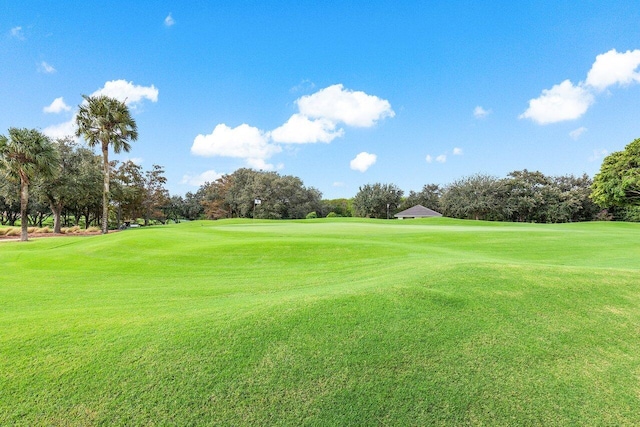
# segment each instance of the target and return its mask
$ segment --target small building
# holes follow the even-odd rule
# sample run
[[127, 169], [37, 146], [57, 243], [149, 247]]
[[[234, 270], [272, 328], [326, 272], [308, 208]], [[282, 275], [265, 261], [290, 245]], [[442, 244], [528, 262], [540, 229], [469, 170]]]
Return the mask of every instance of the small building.
[[395, 218], [402, 219], [422, 218], [435, 217], [441, 217], [442, 214], [421, 205], [417, 205], [410, 208], [400, 212], [394, 215]]

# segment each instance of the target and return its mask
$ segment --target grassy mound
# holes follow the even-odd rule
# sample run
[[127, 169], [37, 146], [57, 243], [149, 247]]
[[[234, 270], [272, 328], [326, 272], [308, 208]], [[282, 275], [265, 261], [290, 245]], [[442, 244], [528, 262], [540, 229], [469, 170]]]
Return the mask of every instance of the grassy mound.
[[238, 221], [197, 222], [133, 230], [101, 236], [40, 239], [26, 244], [4, 242], [0, 248], [0, 425], [575, 425], [640, 425], [640, 270], [640, 225], [603, 223], [552, 225], [489, 223], [443, 219], [400, 221], [334, 219], [308, 221]]

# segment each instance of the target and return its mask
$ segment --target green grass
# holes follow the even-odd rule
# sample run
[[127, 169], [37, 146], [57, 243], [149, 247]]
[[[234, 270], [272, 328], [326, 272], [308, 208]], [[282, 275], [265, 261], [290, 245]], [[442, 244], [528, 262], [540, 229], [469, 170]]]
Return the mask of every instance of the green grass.
[[329, 220], [197, 222], [132, 230], [103, 236], [43, 238], [25, 242], [0, 242], [0, 425], [365, 425], [640, 425], [640, 224], [596, 223], [553, 225], [491, 223], [443, 219], [398, 221], [333, 219]]

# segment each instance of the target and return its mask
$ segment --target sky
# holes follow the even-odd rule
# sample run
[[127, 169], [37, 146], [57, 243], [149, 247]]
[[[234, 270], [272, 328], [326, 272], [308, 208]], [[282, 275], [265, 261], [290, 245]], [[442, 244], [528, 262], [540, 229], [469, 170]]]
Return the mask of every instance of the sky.
[[502, 178], [514, 170], [537, 170], [548, 175], [595, 175], [607, 153], [618, 151], [640, 135], [640, 1], [443, 1], [334, 1], [90, 2], [70, 1], [60, 2], [0, 0], [0, 135], [12, 127], [37, 128], [53, 138], [74, 134], [74, 116], [85, 95], [106, 94], [127, 103], [138, 126], [139, 137], [129, 153], [111, 154], [112, 159], [135, 161], [146, 170], [157, 164], [165, 168], [170, 194], [180, 196], [243, 166], [300, 177], [306, 186], [318, 188], [325, 198], [353, 197], [364, 184], [394, 183], [407, 193], [432, 183], [444, 185], [479, 172]]

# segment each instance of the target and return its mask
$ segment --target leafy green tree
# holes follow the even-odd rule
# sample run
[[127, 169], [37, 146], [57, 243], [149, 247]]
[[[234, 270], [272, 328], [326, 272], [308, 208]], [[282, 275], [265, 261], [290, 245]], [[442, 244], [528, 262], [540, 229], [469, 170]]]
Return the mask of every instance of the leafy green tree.
[[504, 193], [501, 181], [492, 176], [483, 174], [476, 174], [453, 182], [446, 187], [441, 198], [441, 204], [444, 215], [456, 218], [484, 220], [500, 220], [504, 219]]
[[115, 153], [131, 151], [129, 141], [137, 140], [138, 135], [136, 122], [132, 117], [128, 108], [122, 101], [102, 95], [91, 97], [82, 95], [86, 102], [80, 105], [76, 119], [78, 128], [75, 135], [83, 137], [90, 147], [100, 146], [103, 158], [103, 168], [102, 233], [106, 234], [108, 230], [109, 187], [110, 181], [109, 146], [111, 146]]
[[[40, 179], [37, 184], [37, 192], [42, 200], [50, 209], [54, 219], [54, 233], [61, 233], [62, 214], [63, 210], [70, 207], [77, 198], [89, 196], [90, 192], [82, 190], [87, 183], [86, 179], [91, 168], [96, 171], [96, 162], [86, 162], [85, 158], [96, 157], [92, 151], [84, 147], [79, 146], [72, 138], [66, 138], [53, 141], [58, 153], [58, 162], [55, 166], [57, 170], [54, 178]], [[98, 174], [101, 169], [97, 169]]]
[[[225, 175], [213, 182], [205, 183], [198, 192], [202, 197], [201, 202], [204, 208], [205, 217], [213, 219], [235, 217], [273, 219], [304, 219], [309, 212], [321, 210], [321, 193], [316, 189], [312, 187], [307, 188], [299, 178], [291, 176], [281, 176], [275, 172], [256, 171], [248, 168], [241, 168], [229, 175]], [[255, 200], [260, 200], [259, 204]]]
[[394, 214], [398, 209], [401, 203], [403, 192], [399, 187], [394, 184], [386, 184], [376, 183], [374, 184], [369, 184], [359, 187], [359, 191], [353, 199], [353, 206], [354, 212], [358, 217], [381, 218], [386, 218]]
[[640, 205], [640, 138], [634, 140], [626, 146], [624, 150], [612, 153], [605, 158], [601, 167], [600, 171], [594, 178], [592, 187], [591, 199], [601, 207], [623, 207], [636, 206]]
[[164, 186], [167, 180], [164, 174], [164, 167], [154, 164], [151, 170], [144, 172], [144, 181], [142, 205], [142, 211], [145, 225], [148, 225], [150, 219], [158, 220], [164, 222], [166, 218], [161, 208], [169, 201], [169, 192]]
[[183, 197], [176, 195], [172, 196], [171, 195], [162, 208], [163, 213], [167, 220], [171, 220], [178, 224], [183, 216], [183, 209], [184, 201]]
[[26, 129], [10, 128], [8, 137], [0, 134], [0, 169], [4, 171], [9, 178], [20, 182], [20, 207], [21, 229], [21, 241], [26, 241], [28, 237], [28, 225], [27, 208], [29, 196], [29, 185], [32, 180], [40, 176], [51, 176], [55, 174], [58, 161], [58, 154], [50, 140], [40, 132], [34, 129]]
[[526, 169], [519, 171], [514, 171], [509, 173], [506, 179], [502, 180], [503, 191], [505, 196], [504, 201], [504, 208], [506, 217], [512, 221], [523, 222], [530, 222], [535, 221], [540, 222], [540, 217], [548, 200], [545, 200], [544, 190], [551, 185], [551, 180], [539, 171], [535, 171], [531, 172]]

